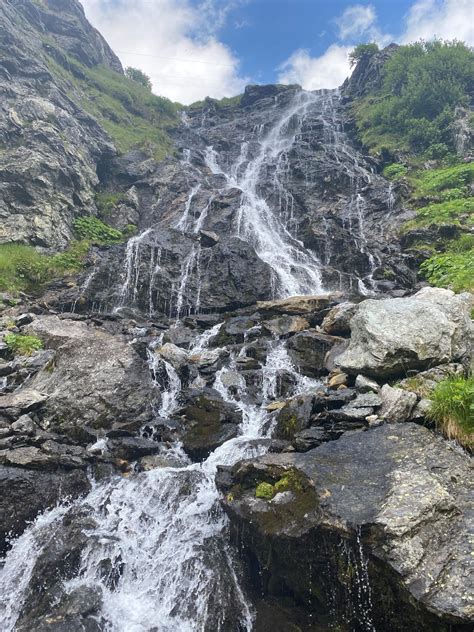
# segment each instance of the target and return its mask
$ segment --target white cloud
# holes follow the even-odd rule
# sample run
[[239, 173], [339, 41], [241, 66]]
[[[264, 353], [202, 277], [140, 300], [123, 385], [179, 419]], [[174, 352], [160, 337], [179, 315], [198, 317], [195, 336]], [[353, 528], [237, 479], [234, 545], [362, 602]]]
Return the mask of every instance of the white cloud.
[[309, 90], [313, 90], [321, 88], [333, 88], [339, 86], [350, 73], [350, 68], [348, 56], [353, 47], [340, 46], [333, 43], [325, 52], [322, 56], [314, 58], [310, 56], [309, 52], [301, 49], [296, 51], [279, 67], [280, 73], [278, 77], [278, 82], [287, 84], [297, 83]]
[[88, 19], [103, 35], [125, 65], [139, 68], [151, 77], [154, 92], [185, 104], [210, 96], [216, 98], [234, 95], [242, 91], [247, 79], [240, 76], [238, 59], [229, 48], [219, 41], [217, 31], [225, 23], [228, 12], [235, 2], [223, 4], [211, 0], [203, 0], [200, 5], [192, 5], [189, 0], [82, 0]]
[[410, 9], [406, 17], [406, 28], [400, 39], [400, 43], [408, 43], [420, 39], [429, 40], [435, 37], [443, 39], [457, 39], [465, 42], [470, 45], [474, 45], [474, 5], [472, 0], [446, 0], [442, 1], [430, 0], [419, 0]]
[[300, 83], [305, 89], [329, 88], [339, 86], [350, 73], [348, 54], [361, 41], [375, 41], [381, 48], [394, 41], [404, 44], [421, 39], [430, 40], [436, 37], [444, 39], [457, 39], [474, 46], [474, 5], [472, 0], [417, 0], [411, 7], [405, 18], [402, 34], [397, 39], [381, 31], [377, 24], [377, 16], [372, 5], [354, 5], [347, 7], [341, 16], [335, 20], [338, 27], [339, 37], [344, 44], [332, 44], [320, 57], [312, 57], [307, 50], [297, 50], [279, 67], [280, 73], [278, 79], [281, 83]]
[[346, 8], [342, 15], [338, 18], [335, 21], [339, 28], [339, 37], [343, 40], [349, 39], [363, 35], [373, 26], [376, 21], [376, 14], [372, 5], [362, 6], [364, 5], [354, 5]]

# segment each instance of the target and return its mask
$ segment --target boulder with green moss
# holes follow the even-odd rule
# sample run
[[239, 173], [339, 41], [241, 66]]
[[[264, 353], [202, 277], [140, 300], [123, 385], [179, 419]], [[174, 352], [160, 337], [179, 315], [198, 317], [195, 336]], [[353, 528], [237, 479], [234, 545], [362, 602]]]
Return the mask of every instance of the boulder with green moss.
[[[411, 423], [385, 425], [362, 432], [349, 434], [304, 453], [270, 454], [220, 470], [217, 478], [224, 508], [230, 519], [232, 536], [244, 562], [251, 593], [267, 604], [277, 600], [286, 617], [304, 629], [328, 629], [338, 625], [344, 630], [374, 629], [395, 632], [402, 630], [429, 630], [433, 632], [468, 631], [474, 620], [467, 577], [471, 562], [467, 535], [469, 528], [469, 458], [429, 430]], [[256, 629], [264, 629], [268, 622], [266, 607], [257, 613]]]

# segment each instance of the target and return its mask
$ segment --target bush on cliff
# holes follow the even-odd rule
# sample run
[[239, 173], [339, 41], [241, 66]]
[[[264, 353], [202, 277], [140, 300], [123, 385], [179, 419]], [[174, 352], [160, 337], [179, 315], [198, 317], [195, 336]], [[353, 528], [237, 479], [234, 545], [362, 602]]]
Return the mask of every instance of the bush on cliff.
[[[380, 151], [384, 146], [392, 151], [396, 150], [420, 152], [427, 152], [433, 157], [439, 157], [440, 151], [444, 155], [449, 148], [454, 149], [454, 137], [452, 130], [456, 106], [469, 106], [474, 72], [474, 52], [460, 41], [447, 42], [436, 40], [429, 42], [418, 42], [398, 48], [383, 66], [383, 84], [380, 90], [360, 101], [355, 108], [356, 122], [362, 140], [369, 148]], [[353, 51], [352, 55], [356, 54], [359, 47]]]

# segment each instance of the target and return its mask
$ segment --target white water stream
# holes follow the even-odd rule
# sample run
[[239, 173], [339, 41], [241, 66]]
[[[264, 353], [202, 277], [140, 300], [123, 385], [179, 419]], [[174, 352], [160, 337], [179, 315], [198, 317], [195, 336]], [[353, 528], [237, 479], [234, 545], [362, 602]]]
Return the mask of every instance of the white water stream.
[[[103, 615], [111, 632], [188, 632], [225, 630], [226, 612], [238, 613], [242, 630], [252, 630], [253, 613], [240, 587], [231, 550], [225, 538], [226, 517], [220, 506], [214, 479], [218, 465], [231, 465], [240, 460], [264, 454], [266, 447], [257, 441], [269, 435], [269, 417], [264, 405], [276, 395], [275, 387], [278, 370], [290, 370], [297, 381], [296, 393], [316, 384], [297, 373], [287, 356], [283, 341], [274, 341], [262, 371], [264, 400], [260, 407], [247, 402], [243, 378], [238, 391], [231, 394], [221, 381], [221, 374], [233, 366], [233, 357], [228, 367], [217, 374], [215, 386], [225, 400], [236, 404], [242, 412], [240, 435], [217, 448], [202, 464], [190, 463], [178, 444], [171, 447], [168, 453], [174, 465], [97, 483], [86, 497], [73, 503], [72, 511], [84, 509], [96, 526], [88, 532], [88, 542], [82, 554], [80, 569], [75, 578], [65, 583], [65, 591], [84, 585], [101, 588], [103, 596]], [[21, 609], [33, 567], [51, 533], [60, 536], [61, 520], [69, 509], [65, 506], [46, 512], [14, 542], [0, 573], [0, 617], [3, 632], [12, 632]], [[170, 364], [169, 387], [164, 396], [160, 414], [172, 413], [181, 384]], [[221, 325], [217, 325], [197, 339], [192, 352], [202, 351]], [[115, 570], [117, 577], [113, 583], [104, 571], [104, 564]], [[150, 367], [154, 370], [154, 360], [150, 357]]]

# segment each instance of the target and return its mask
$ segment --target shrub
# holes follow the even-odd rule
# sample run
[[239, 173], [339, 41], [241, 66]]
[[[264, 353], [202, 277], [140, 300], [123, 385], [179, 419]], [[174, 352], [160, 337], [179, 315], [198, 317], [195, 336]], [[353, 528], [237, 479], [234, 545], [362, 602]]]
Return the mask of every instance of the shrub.
[[403, 177], [407, 174], [407, 167], [402, 164], [398, 163], [394, 163], [385, 167], [383, 171], [383, 176], [391, 180], [398, 180]]
[[43, 345], [41, 340], [35, 336], [26, 335], [11, 333], [4, 335], [4, 341], [13, 355], [22, 355], [29, 356], [35, 351], [42, 349]]
[[44, 282], [48, 278], [47, 259], [31, 246], [16, 243], [0, 244], [0, 290], [11, 291], [18, 291], [29, 290]]
[[[177, 111], [182, 107], [173, 103], [168, 99], [154, 95], [151, 90], [140, 82], [100, 65], [88, 68], [61, 49], [55, 57], [45, 54], [45, 60], [50, 71], [66, 92], [72, 92], [86, 112], [94, 116], [111, 137], [119, 151], [123, 153], [135, 147], [141, 148], [146, 143], [153, 145], [153, 156], [158, 160], [164, 158], [172, 149], [172, 142], [166, 130], [178, 121]], [[49, 49], [54, 48], [58, 45], [53, 41], [48, 42]], [[63, 60], [62, 65], [58, 64], [57, 60]]]
[[95, 196], [95, 200], [96, 204], [99, 214], [99, 216], [105, 219], [109, 216], [117, 204], [122, 201], [123, 197], [122, 193], [118, 192], [97, 192]]
[[455, 376], [438, 383], [430, 397], [432, 402], [428, 416], [448, 438], [457, 440], [467, 447], [473, 447], [474, 417], [474, 377], [467, 378]]
[[447, 287], [452, 289], [456, 292], [474, 290], [474, 236], [470, 235], [464, 235], [461, 239], [449, 243], [447, 251], [434, 255], [430, 257], [420, 265], [420, 271], [424, 274], [428, 281], [434, 285], [441, 287]]
[[150, 77], [143, 72], [139, 69], [131, 67], [127, 67], [125, 70], [125, 75], [130, 79], [140, 84], [146, 88], [151, 91], [152, 89], [152, 85]]
[[355, 49], [349, 54], [349, 59], [351, 67], [357, 64], [359, 61], [368, 59], [378, 52], [380, 47], [375, 43], [369, 43], [363, 44], [364, 43], [357, 45]]
[[74, 221], [74, 228], [79, 237], [83, 239], [88, 240], [92, 243], [99, 245], [109, 245], [122, 242], [123, 240], [123, 236], [121, 232], [104, 223], [99, 219], [93, 216], [85, 216], [79, 218]]
[[[383, 86], [355, 107], [356, 123], [363, 142], [371, 149], [378, 150], [384, 145], [394, 150], [421, 152], [428, 151], [435, 157], [442, 157], [448, 149], [455, 149], [452, 128], [455, 107], [469, 105], [474, 64], [474, 52], [460, 41], [446, 42], [436, 40], [429, 42], [420, 42], [398, 47], [383, 66]], [[358, 46], [352, 54], [357, 57]], [[363, 47], [358, 54], [363, 54]]]

